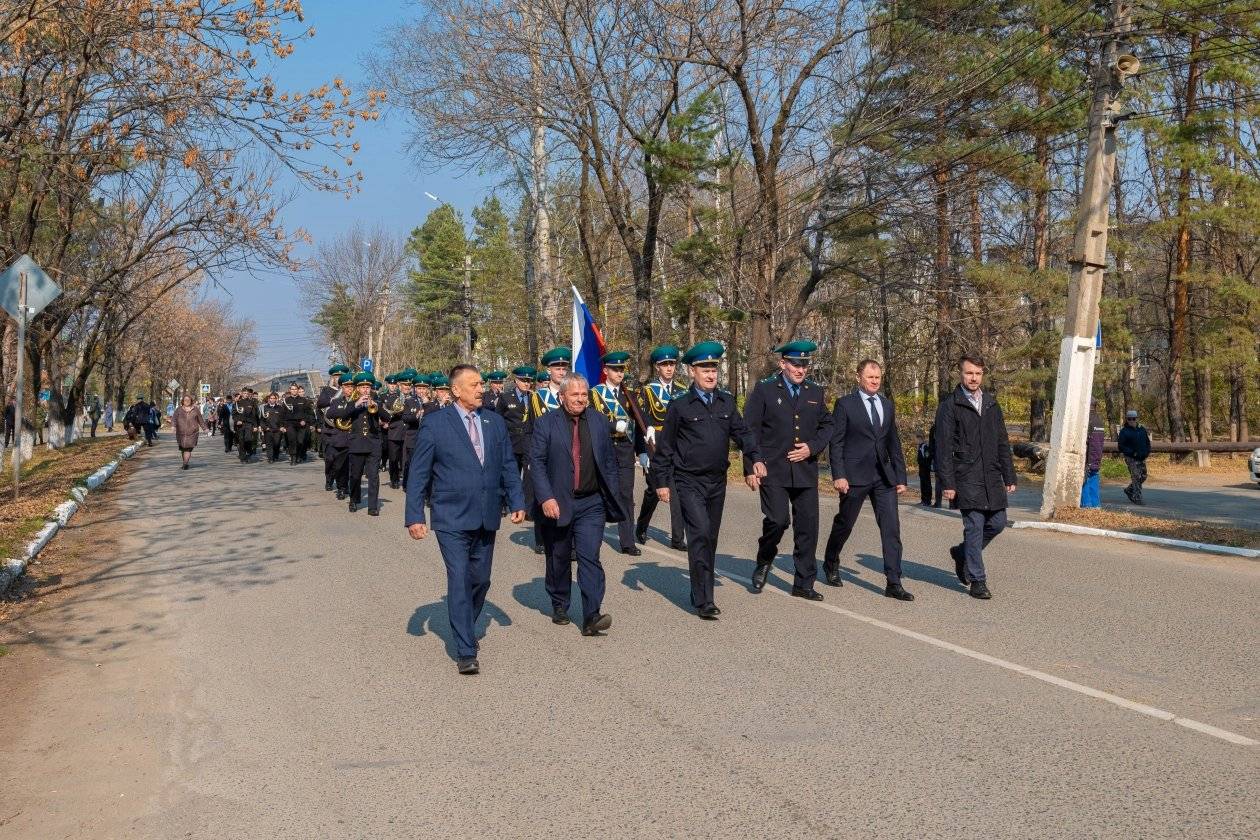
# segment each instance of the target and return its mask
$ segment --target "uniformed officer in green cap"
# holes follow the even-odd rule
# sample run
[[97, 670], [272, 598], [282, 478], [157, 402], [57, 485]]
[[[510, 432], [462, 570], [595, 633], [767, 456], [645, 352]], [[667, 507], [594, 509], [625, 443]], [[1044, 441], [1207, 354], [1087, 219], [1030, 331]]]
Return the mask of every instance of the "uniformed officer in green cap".
[[626, 516], [618, 524], [618, 529], [621, 553], [638, 557], [642, 552], [635, 543], [633, 521], [634, 475], [637, 454], [647, 463], [646, 444], [644, 436], [645, 426], [635, 401], [634, 393], [625, 386], [626, 370], [630, 354], [621, 350], [605, 354], [601, 360], [606, 380], [591, 387], [591, 404], [609, 419], [619, 474], [619, 500]]
[[570, 348], [563, 346], [553, 348], [542, 355], [540, 373], [546, 373], [546, 379], [540, 378], [534, 400], [535, 416], [539, 417], [546, 413], [560, 408], [559, 391], [560, 382], [570, 369], [572, 361], [572, 352]]
[[348, 437], [348, 508], [352, 514], [362, 501], [362, 479], [367, 477], [368, 513], [373, 516], [379, 515], [379, 475], [381, 406], [373, 390], [378, 384], [371, 373], [361, 372], [353, 376], [354, 394], [350, 399], [341, 399], [333, 403], [328, 413], [334, 421], [349, 422]]
[[405, 488], [412, 454], [417, 439], [420, 420], [423, 413], [422, 404], [414, 384], [420, 375], [410, 367], [400, 373], [398, 378], [403, 406], [399, 422], [403, 429], [403, 445], [401, 463], [400, 487]]
[[448, 406], [452, 401], [449, 378], [444, 374], [440, 372], [435, 372], [429, 376], [435, 395], [434, 399], [439, 409]]
[[765, 477], [766, 470], [755, 438], [743, 421], [732, 394], [717, 388], [718, 363], [724, 352], [721, 342], [707, 341], [693, 346], [682, 358], [690, 369], [692, 384], [688, 392], [671, 400], [657, 444], [652, 470], [660, 473], [657, 494], [662, 501], [669, 502], [675, 493], [679, 497], [686, 534], [691, 586], [691, 602], [702, 619], [715, 620], [720, 612], [714, 601], [714, 564], [726, 490], [730, 443], [734, 441], [752, 464], [752, 476], [759, 480]]
[[[674, 399], [686, 393], [686, 388], [676, 380], [676, 372], [680, 354], [679, 348], [669, 343], [652, 349], [650, 356], [656, 375], [637, 391], [640, 412], [646, 424], [644, 436], [648, 465], [655, 446], [655, 436], [661, 431], [669, 404]], [[647, 532], [658, 501], [655, 473], [649, 470], [647, 476], [647, 483], [636, 524], [636, 538], [639, 543], [646, 544]], [[687, 550], [680, 508], [676, 499], [671, 497], [669, 504], [671, 546], [678, 550]]]
[[759, 592], [764, 588], [782, 537], [791, 521], [793, 528], [793, 551], [794, 571], [792, 595], [818, 601], [823, 596], [815, 590], [819, 520], [818, 456], [829, 446], [833, 424], [823, 387], [807, 377], [817, 344], [797, 339], [775, 349], [780, 355], [779, 372], [758, 382], [745, 402], [744, 419], [756, 439], [766, 466], [766, 477], [758, 480], [752, 473], [753, 463], [745, 456], [744, 470], [748, 484], [758, 489], [764, 518], [752, 580], [752, 591]]
[[500, 370], [494, 370], [485, 375], [485, 379], [489, 386], [483, 395], [483, 407], [501, 414], [500, 405], [507, 377], [507, 372]]
[[324, 414], [332, 428], [332, 432], [325, 445], [325, 455], [338, 500], [345, 500], [349, 492], [348, 485], [349, 452], [351, 421], [339, 415], [343, 412], [344, 405], [354, 401], [355, 384], [351, 375], [343, 375], [340, 379], [340, 392], [330, 403]]
[[327, 456], [326, 447], [330, 438], [335, 434], [336, 430], [332, 424], [326, 417], [326, 412], [333, 399], [340, 395], [341, 391], [340, 383], [343, 378], [348, 378], [350, 371], [345, 364], [336, 364], [329, 368], [329, 383], [320, 389], [315, 406], [319, 427], [318, 450], [325, 463], [325, 491], [333, 491], [335, 482], [331, 460]]
[[410, 389], [410, 376], [405, 370], [386, 376], [387, 385], [392, 385], [383, 396], [381, 407], [382, 423], [384, 428], [383, 443], [383, 458], [388, 472], [390, 488], [399, 489], [402, 474], [405, 438], [405, 427], [404, 420], [405, 404], [404, 383], [408, 393]]

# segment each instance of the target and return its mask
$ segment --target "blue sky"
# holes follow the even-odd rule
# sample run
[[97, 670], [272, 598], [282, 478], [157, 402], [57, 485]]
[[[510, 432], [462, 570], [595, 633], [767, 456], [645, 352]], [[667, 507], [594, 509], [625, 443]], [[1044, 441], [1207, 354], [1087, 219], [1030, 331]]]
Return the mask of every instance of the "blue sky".
[[[423, 194], [427, 191], [454, 205], [470, 218], [469, 210], [492, 188], [491, 180], [464, 175], [454, 170], [432, 172], [417, 165], [405, 150], [409, 128], [403, 118], [387, 114], [380, 122], [360, 124], [354, 135], [363, 147], [356, 160], [363, 173], [362, 192], [348, 200], [343, 196], [302, 190], [282, 213], [285, 229], [305, 228], [316, 242], [334, 236], [357, 221], [369, 228], [379, 225], [406, 234], [437, 205]], [[316, 29], [316, 38], [302, 42], [293, 55], [277, 65], [273, 73], [279, 89], [309, 89], [340, 74], [357, 92], [366, 86], [360, 59], [376, 48], [380, 35], [398, 22], [418, 16], [418, 6], [411, 0], [370, 0], [348, 3], [343, 0], [303, 0], [306, 23]], [[270, 273], [262, 275], [228, 274], [217, 277], [224, 290], [214, 289], [211, 296], [229, 299], [236, 314], [254, 319], [260, 346], [254, 365], [260, 371], [326, 366], [327, 357], [314, 328], [299, 309], [294, 286], [289, 277]], [[311, 250], [303, 247], [298, 256], [307, 257]]]

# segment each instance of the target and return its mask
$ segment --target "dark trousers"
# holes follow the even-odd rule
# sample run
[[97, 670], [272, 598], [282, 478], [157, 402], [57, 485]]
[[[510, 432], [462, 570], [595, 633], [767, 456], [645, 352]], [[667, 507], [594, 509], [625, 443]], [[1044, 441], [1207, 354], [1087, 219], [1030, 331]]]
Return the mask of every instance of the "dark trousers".
[[[644, 495], [641, 504], [641, 508], [636, 523], [636, 529], [641, 532], [646, 532], [659, 501], [656, 491], [660, 485], [657, 478], [655, 470], [650, 470]], [[670, 532], [671, 542], [677, 544], [683, 540], [684, 528], [684, 523], [679, 495], [676, 491], [676, 487], [671, 487], [671, 499], [669, 504], [670, 518]]]
[[605, 591], [605, 575], [599, 556], [605, 521], [605, 510], [600, 494], [596, 493], [589, 496], [573, 499], [572, 521], [566, 526], [555, 525], [555, 521], [540, 515], [544, 546], [546, 553], [546, 587], [554, 609], [567, 611], [570, 604], [572, 581], [571, 558], [576, 550], [578, 584], [582, 595], [583, 625], [599, 614]]
[[757, 564], [773, 564], [781, 538], [789, 526], [789, 507], [793, 534], [794, 588], [808, 590], [814, 589], [817, 572], [816, 552], [819, 524], [819, 495], [817, 484], [806, 487], [785, 487], [769, 484], [763, 479], [759, 490], [763, 520], [763, 530], [758, 542]]
[[401, 438], [396, 440], [392, 439], [386, 440], [389, 480], [391, 484], [397, 484], [401, 481], [403, 465], [404, 446], [404, 442]]
[[676, 473], [670, 499], [678, 499], [688, 546], [687, 550], [691, 585], [691, 604], [697, 607], [714, 604], [714, 565], [726, 491], [726, 473], [714, 476]]
[[348, 491], [348, 451], [346, 447], [335, 444], [330, 441], [326, 441], [324, 451], [326, 485], [331, 484], [338, 490], [344, 493]]
[[618, 498], [626, 516], [618, 525], [619, 547], [624, 551], [634, 546], [634, 512], [633, 508], [635, 469], [636, 462], [633, 444], [628, 441], [614, 441], [614, 447], [616, 454], [619, 479], [620, 484]]
[[362, 502], [362, 478], [367, 478], [368, 507], [376, 510], [379, 506], [379, 477], [380, 449], [375, 445], [372, 450], [365, 452], [350, 452], [348, 456], [348, 487], [350, 501], [356, 505]]
[[286, 437], [286, 445], [290, 462], [295, 463], [299, 460], [305, 457], [305, 445], [307, 430], [305, 427], [292, 426], [287, 428], [285, 435]]
[[257, 450], [257, 437], [252, 434], [248, 435], [238, 434], [236, 444], [239, 458], [242, 463], [247, 461]]
[[234, 447], [235, 439], [235, 434], [228, 424], [222, 427], [222, 434], [224, 442], [224, 449], [225, 453], [230, 453]]
[[265, 443], [268, 460], [273, 461], [278, 460], [281, 442], [285, 434], [277, 430], [269, 430], [265, 432]]
[[97, 427], [99, 423], [99, 417], [90, 417], [90, 437], [94, 438], [96, 435]]
[[494, 544], [496, 532], [483, 529], [468, 531], [435, 531], [447, 574], [448, 612], [455, 643], [456, 656], [461, 659], [475, 657], [479, 646], [475, 634], [475, 626], [483, 608], [490, 584]]
[[6, 426], [4, 432], [4, 447], [7, 448], [12, 444], [14, 435], [14, 430], [13, 426]]
[[157, 434], [157, 428], [155, 424], [149, 423], [145, 423], [143, 426], [146, 443], [151, 445]]
[[880, 533], [884, 571], [888, 584], [898, 584], [901, 580], [902, 543], [900, 538], [899, 517], [895, 487], [883, 481], [878, 481], [874, 484], [850, 486], [849, 492], [841, 497], [839, 510], [834, 518], [824, 555], [824, 564], [831, 569], [838, 568], [840, 555], [858, 517], [864, 501], [869, 497]]
[[1006, 509], [992, 510], [962, 509], [963, 527], [963, 541], [960, 547], [964, 553], [967, 574], [971, 581], [986, 581], [986, 573], [983, 561], [983, 551], [995, 537], [1003, 531], [1007, 522]]
[[544, 541], [541, 516], [535, 518], [533, 513], [534, 509], [535, 495], [529, 464], [528, 453], [514, 453], [521, 476], [525, 505], [526, 517], [533, 520], [534, 542], [535, 547], [544, 545]]
[[921, 503], [926, 506], [931, 505], [933, 501], [933, 490], [931, 460], [919, 458], [917, 461], [920, 486], [921, 499]]
[[416, 435], [405, 437], [402, 461], [402, 469], [401, 484], [405, 490], [408, 480], [411, 460], [414, 450]]

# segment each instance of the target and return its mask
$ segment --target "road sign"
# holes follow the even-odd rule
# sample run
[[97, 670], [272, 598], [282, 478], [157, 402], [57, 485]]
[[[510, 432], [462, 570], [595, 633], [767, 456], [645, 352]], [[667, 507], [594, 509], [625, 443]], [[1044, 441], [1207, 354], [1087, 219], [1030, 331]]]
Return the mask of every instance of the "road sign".
[[178, 380], [172, 378], [167, 384], [168, 389], [173, 392], [179, 388], [180, 384]]
[[369, 373], [373, 372], [373, 359], [365, 357], [361, 359], [360, 366], [363, 371]]
[[199, 386], [200, 393], [208, 395], [211, 391], [211, 387], [209, 383], [202, 382]]
[[28, 255], [21, 255], [0, 276], [0, 305], [15, 319], [19, 318], [20, 276], [25, 273], [27, 279], [26, 300], [28, 315], [36, 315], [61, 294], [61, 289]]
[[49, 400], [51, 396], [51, 391], [47, 389], [44, 389], [38, 392], [38, 400], [41, 402], [45, 402]]

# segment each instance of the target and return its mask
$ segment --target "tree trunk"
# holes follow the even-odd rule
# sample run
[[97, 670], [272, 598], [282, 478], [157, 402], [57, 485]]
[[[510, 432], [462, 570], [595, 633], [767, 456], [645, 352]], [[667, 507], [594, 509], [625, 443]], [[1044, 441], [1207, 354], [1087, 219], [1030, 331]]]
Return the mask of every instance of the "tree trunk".
[[[1190, 164], [1183, 162], [1177, 181], [1176, 215], [1178, 220], [1172, 276], [1172, 309], [1167, 386], [1167, 400], [1170, 436], [1173, 441], [1185, 441], [1187, 433], [1183, 397], [1183, 376], [1189, 326], [1189, 274], [1191, 259], [1191, 236], [1190, 201], [1193, 172]], [[1191, 33], [1189, 49], [1191, 57], [1188, 65], [1183, 126], [1187, 125], [1196, 113], [1200, 66], [1198, 57], [1199, 33]]]
[[948, 194], [949, 173], [944, 165], [937, 167], [932, 174], [935, 185], [936, 235], [934, 265], [936, 320], [935, 353], [938, 397], [943, 399], [951, 390], [953, 346], [950, 336], [952, 328], [952, 308], [949, 252], [951, 237]]
[[1240, 442], [1250, 440], [1246, 409], [1246, 378], [1243, 373], [1242, 365], [1232, 364], [1229, 368], [1230, 416], [1230, 424], [1231, 440]]

